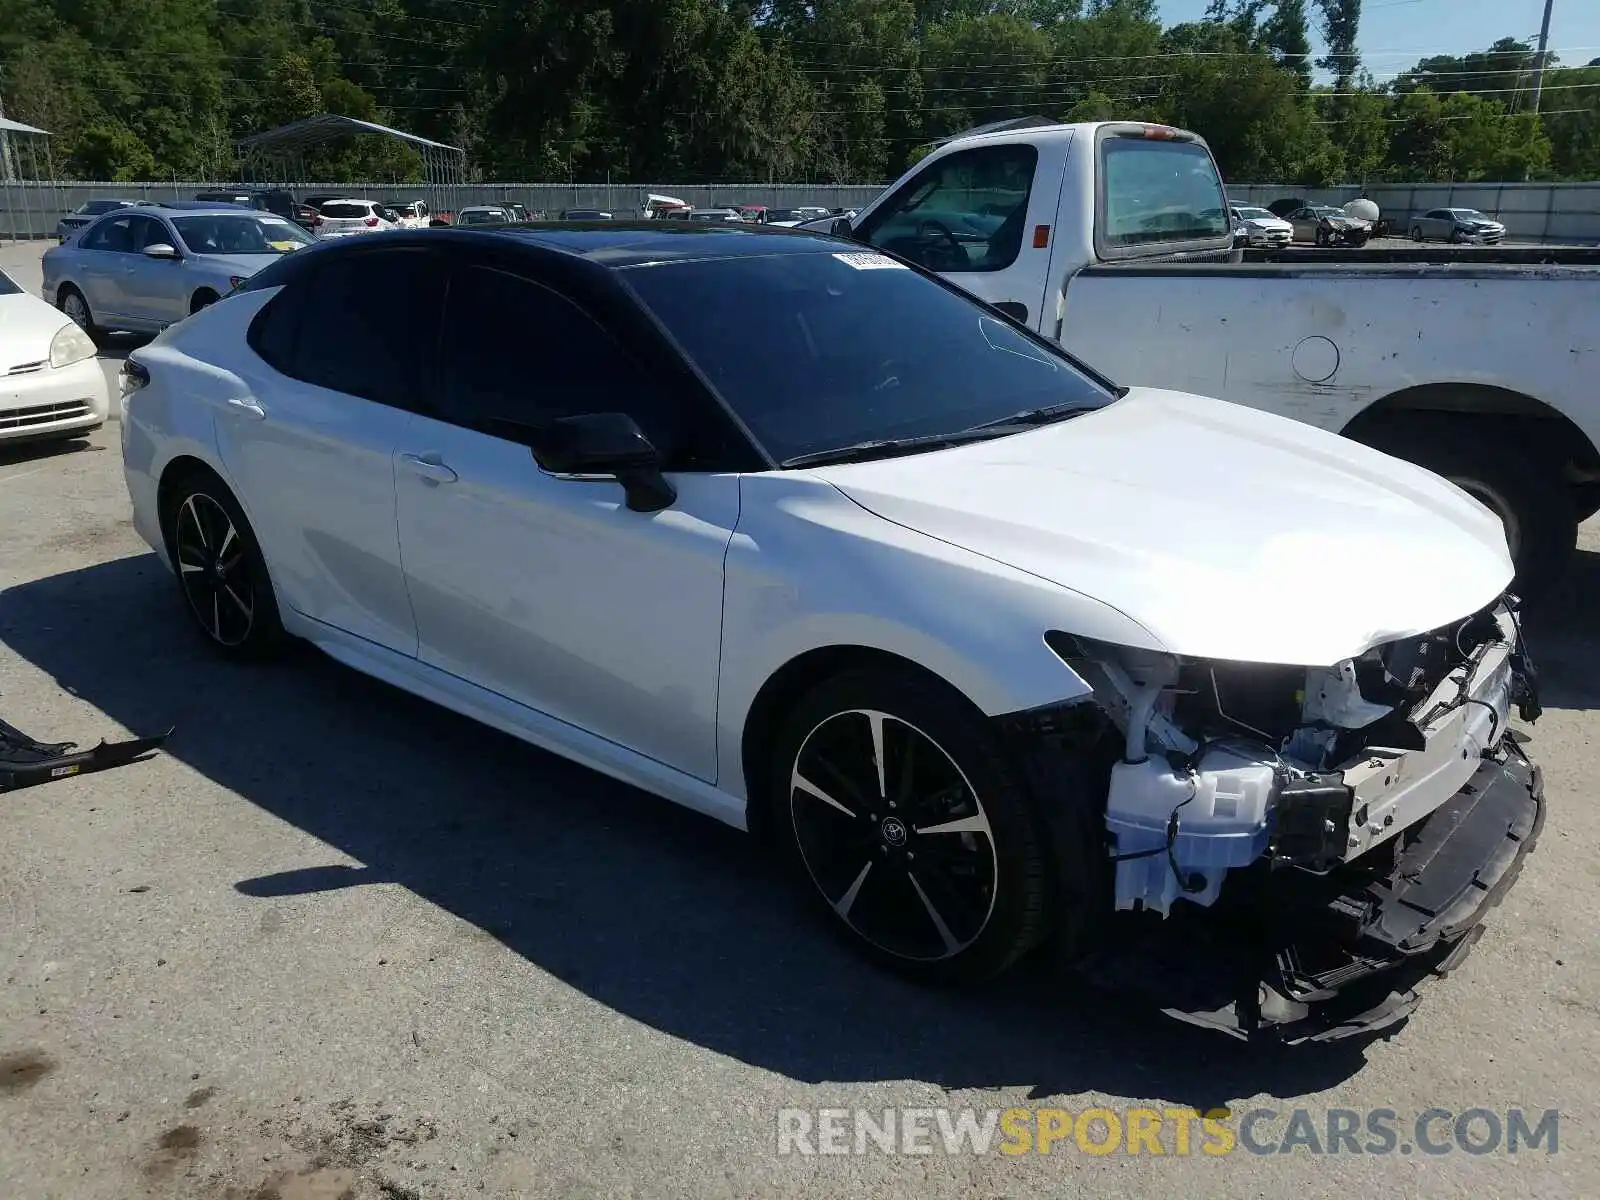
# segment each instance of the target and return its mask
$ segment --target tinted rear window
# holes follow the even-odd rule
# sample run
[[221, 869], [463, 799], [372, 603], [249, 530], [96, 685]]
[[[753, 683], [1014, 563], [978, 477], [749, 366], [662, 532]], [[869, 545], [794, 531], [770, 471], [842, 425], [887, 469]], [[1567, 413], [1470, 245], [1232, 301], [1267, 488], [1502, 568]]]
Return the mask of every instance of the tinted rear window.
[[342, 201], [330, 201], [321, 206], [320, 212], [322, 216], [332, 218], [364, 218], [371, 215], [371, 205], [364, 202]]
[[872, 250], [801, 252], [632, 267], [620, 272], [775, 460], [875, 439], [953, 433], [1024, 410], [1066, 404], [1099, 407], [1114, 397], [1061, 353], [953, 291]]
[[1098, 240], [1106, 247], [1134, 247], [1217, 238], [1231, 233], [1222, 183], [1207, 148], [1196, 143], [1129, 137], [1105, 137], [1101, 147], [1102, 210]]

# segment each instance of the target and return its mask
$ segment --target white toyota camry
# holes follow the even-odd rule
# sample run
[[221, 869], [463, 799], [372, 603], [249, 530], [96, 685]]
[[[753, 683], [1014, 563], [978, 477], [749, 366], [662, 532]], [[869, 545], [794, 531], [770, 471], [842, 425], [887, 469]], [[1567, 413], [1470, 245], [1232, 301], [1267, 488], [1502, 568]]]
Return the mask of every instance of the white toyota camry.
[[91, 337], [44, 300], [30, 294], [0, 270], [0, 442], [84, 437], [108, 419], [111, 390], [96, 356], [96, 347]]
[[760, 836], [778, 847], [827, 920], [873, 957], [924, 978], [985, 977], [1043, 943], [1093, 977], [1139, 983], [1175, 1016], [1292, 1041], [1379, 1028], [1410, 1013], [1415, 984], [1461, 959], [1542, 828], [1542, 783], [1508, 724], [1539, 714], [1502, 528], [1484, 507], [1425, 470], [1292, 421], [1196, 396], [1117, 386], [965, 293], [896, 259], [821, 235], [753, 226], [653, 222], [607, 228], [444, 230], [336, 243], [288, 256], [128, 358], [122, 451], [137, 529], [172, 569], [194, 624], [224, 654], [259, 657], [294, 636], [365, 672]]

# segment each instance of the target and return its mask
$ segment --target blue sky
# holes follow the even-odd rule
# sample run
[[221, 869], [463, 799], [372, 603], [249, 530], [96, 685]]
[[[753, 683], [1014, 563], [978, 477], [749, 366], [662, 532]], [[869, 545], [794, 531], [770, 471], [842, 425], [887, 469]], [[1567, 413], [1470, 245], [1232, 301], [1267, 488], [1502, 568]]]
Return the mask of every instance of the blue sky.
[[[1535, 43], [1543, 12], [1543, 0], [1365, 0], [1358, 44], [1365, 66], [1382, 82], [1430, 54], [1458, 54], [1486, 47], [1501, 37], [1521, 37]], [[1600, 57], [1600, 0], [1554, 0], [1549, 45], [1563, 65], [1581, 65]], [[1163, 22], [1169, 25], [1201, 18], [1208, 0], [1158, 0]], [[1321, 51], [1322, 43], [1316, 32], [1315, 0], [1309, 0], [1313, 50]]]

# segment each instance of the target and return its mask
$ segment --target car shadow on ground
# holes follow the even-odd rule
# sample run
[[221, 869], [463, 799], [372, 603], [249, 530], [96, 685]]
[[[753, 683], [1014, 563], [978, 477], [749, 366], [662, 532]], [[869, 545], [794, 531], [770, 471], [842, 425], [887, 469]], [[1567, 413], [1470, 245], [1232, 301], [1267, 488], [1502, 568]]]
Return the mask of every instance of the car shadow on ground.
[[0, 468], [44, 461], [71, 454], [87, 452], [95, 449], [88, 439], [90, 435], [86, 433], [80, 438], [54, 438], [46, 440], [19, 440], [12, 442], [0, 442]]
[[[220, 661], [188, 626], [170, 576], [153, 556], [143, 554], [24, 584], [0, 595], [0, 641], [119, 723], [140, 734], [177, 726], [166, 751], [214, 782], [337, 848], [363, 865], [312, 865], [236, 882], [237, 891], [261, 900], [395, 882], [495, 937], [514, 952], [621, 1014], [721, 1054], [806, 1082], [916, 1079], [952, 1088], [1028, 1087], [1032, 1097], [1088, 1092], [1212, 1108], [1261, 1093], [1289, 1097], [1336, 1087], [1364, 1065], [1363, 1046], [1353, 1041], [1291, 1048], [1254, 1047], [1173, 1022], [1031, 963], [981, 990], [954, 993], [915, 986], [866, 965], [816, 921], [750, 838], [359, 675], [308, 649], [272, 666], [246, 667]], [[46, 741], [73, 734], [40, 728], [0, 699], [0, 715]], [[94, 776], [66, 786], [95, 787]]]

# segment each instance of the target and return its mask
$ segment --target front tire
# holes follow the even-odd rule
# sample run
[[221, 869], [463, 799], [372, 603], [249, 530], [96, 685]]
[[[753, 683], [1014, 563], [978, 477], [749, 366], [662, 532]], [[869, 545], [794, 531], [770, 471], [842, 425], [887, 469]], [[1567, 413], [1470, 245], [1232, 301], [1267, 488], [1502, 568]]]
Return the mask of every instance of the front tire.
[[1421, 244], [1425, 240], [1423, 232], [1420, 226], [1413, 226], [1410, 235], [1413, 241]]
[[956, 692], [908, 673], [872, 667], [842, 674], [819, 685], [796, 705], [777, 736], [768, 788], [772, 827], [787, 858], [822, 913], [859, 951], [904, 974], [937, 981], [976, 982], [1000, 972], [1040, 942], [1049, 924], [1051, 890], [1046, 835], [1032, 798], [987, 719]]
[[165, 542], [184, 604], [194, 624], [214, 649], [230, 659], [257, 660], [274, 656], [287, 640], [280, 620], [268, 571], [255, 536], [232, 493], [214, 474], [197, 470], [183, 477], [162, 496], [160, 517]]
[[95, 323], [92, 312], [84, 295], [77, 287], [71, 284], [62, 284], [58, 290], [57, 299], [57, 307], [96, 342], [104, 335], [104, 331]]

